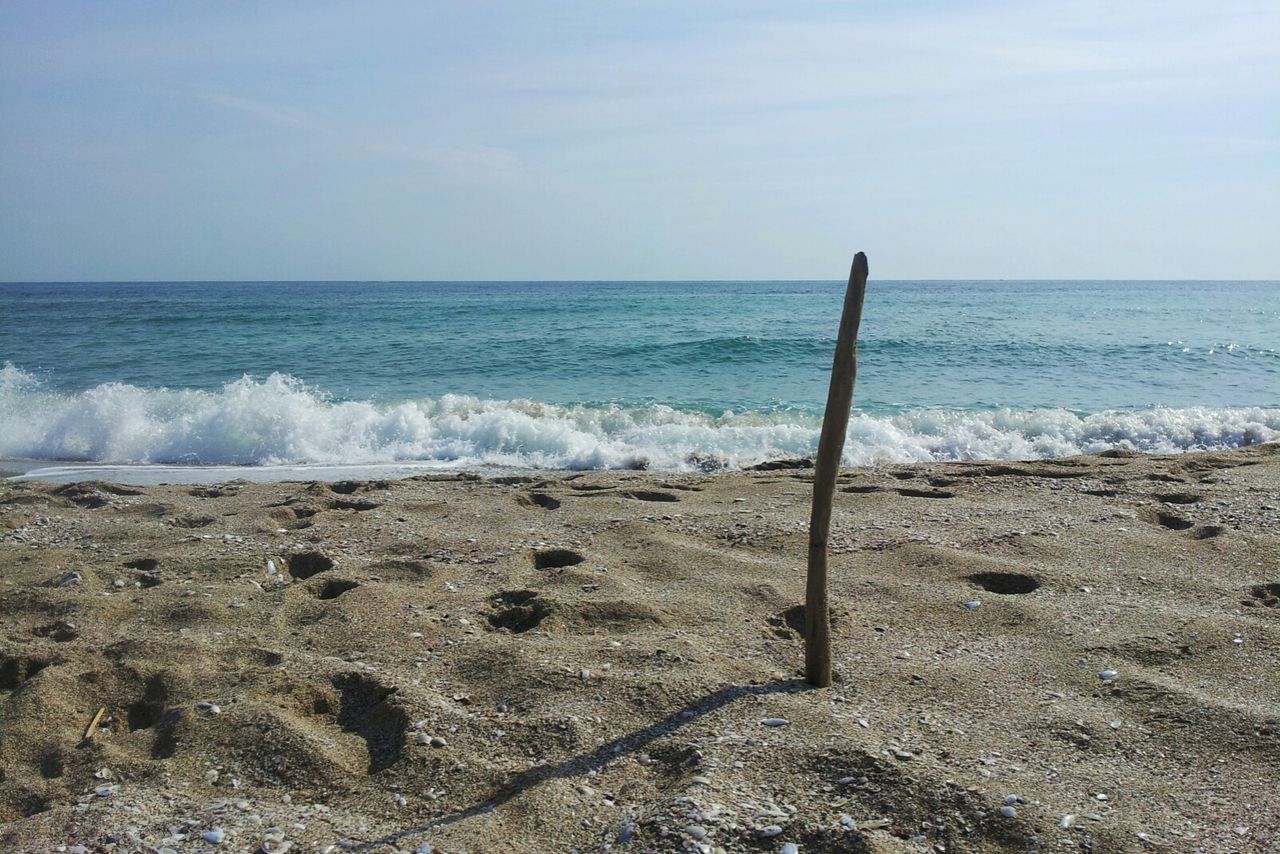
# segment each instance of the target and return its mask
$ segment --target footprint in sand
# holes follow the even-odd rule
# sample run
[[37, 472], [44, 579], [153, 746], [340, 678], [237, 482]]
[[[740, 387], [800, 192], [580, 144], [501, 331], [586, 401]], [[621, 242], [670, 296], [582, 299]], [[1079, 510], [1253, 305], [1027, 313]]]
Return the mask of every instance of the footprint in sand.
[[290, 555], [286, 559], [288, 572], [294, 579], [305, 580], [317, 574], [333, 569], [336, 563], [324, 554], [317, 552], [303, 552]]
[[575, 551], [564, 549], [549, 549], [535, 552], [533, 557], [534, 567], [540, 570], [559, 569], [577, 565], [585, 561], [586, 557]]
[[1028, 594], [1038, 589], [1041, 585], [1040, 581], [1032, 576], [1019, 573], [993, 572], [984, 572], [966, 576], [967, 580], [976, 584], [987, 592], [1002, 595], [1017, 595]]
[[643, 501], [654, 502], [676, 502], [680, 501], [680, 497], [672, 493], [656, 491], [635, 490], [619, 493], [625, 497]]

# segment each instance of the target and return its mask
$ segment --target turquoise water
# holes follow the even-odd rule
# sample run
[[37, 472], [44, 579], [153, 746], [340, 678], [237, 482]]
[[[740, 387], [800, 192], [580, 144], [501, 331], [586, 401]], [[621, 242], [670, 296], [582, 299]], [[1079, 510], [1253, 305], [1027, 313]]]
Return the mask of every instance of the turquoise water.
[[[843, 282], [585, 282], [581, 283], [292, 283], [2, 284], [0, 300], [0, 456], [129, 464], [251, 465], [418, 463], [438, 467], [732, 467], [812, 451], [824, 400]], [[859, 375], [845, 461], [852, 463], [938, 459], [1051, 456], [1116, 447], [1163, 451], [1232, 446], [1280, 438], [1280, 282], [877, 282], [869, 284], [859, 354]]]

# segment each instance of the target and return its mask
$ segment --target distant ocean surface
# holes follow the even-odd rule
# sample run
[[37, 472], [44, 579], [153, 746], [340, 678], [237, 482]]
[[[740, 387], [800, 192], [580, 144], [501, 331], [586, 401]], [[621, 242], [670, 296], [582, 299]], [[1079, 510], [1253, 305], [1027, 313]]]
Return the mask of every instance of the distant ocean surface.
[[[0, 284], [0, 458], [47, 461], [66, 477], [82, 471], [70, 463], [112, 464], [109, 476], [135, 480], [306, 477], [309, 473], [501, 468], [712, 470], [813, 453], [823, 409], [844, 282], [362, 283], [142, 283]], [[1058, 456], [1120, 448], [1162, 453], [1280, 441], [1280, 282], [875, 281], [869, 284], [859, 349], [859, 371], [845, 454], [846, 464]]]

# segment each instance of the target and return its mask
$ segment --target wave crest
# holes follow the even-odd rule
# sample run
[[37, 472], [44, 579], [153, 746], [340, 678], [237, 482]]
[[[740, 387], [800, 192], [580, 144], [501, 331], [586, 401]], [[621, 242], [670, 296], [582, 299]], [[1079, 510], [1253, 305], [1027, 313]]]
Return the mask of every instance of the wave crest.
[[[0, 456], [131, 464], [236, 465], [356, 464], [433, 461], [457, 468], [480, 465], [565, 469], [629, 468], [643, 465], [662, 470], [685, 470], [709, 464], [735, 469], [768, 459], [809, 455], [816, 448], [820, 419], [797, 412], [728, 412], [715, 416], [661, 406], [561, 406], [526, 400], [487, 400], [458, 395], [388, 404], [335, 401], [285, 374], [235, 380], [218, 391], [150, 389], [112, 382], [73, 395], [45, 391], [35, 377], [7, 363], [0, 371]], [[1161, 408], [1080, 415], [1063, 409], [978, 411], [918, 410], [890, 416], [857, 414], [851, 419], [844, 460], [847, 465], [970, 459], [1029, 459], [1097, 452], [1115, 448], [1161, 453], [1237, 447], [1280, 440], [1280, 409], [1256, 408]]]

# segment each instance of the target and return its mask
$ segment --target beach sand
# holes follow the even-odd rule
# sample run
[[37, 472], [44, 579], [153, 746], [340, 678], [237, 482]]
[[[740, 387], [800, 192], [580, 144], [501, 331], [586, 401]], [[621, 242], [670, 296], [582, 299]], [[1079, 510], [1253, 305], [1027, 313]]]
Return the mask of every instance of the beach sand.
[[274, 827], [294, 850], [483, 852], [652, 851], [854, 851], [1280, 851], [1280, 445], [1231, 452], [882, 467], [846, 471], [836, 497], [831, 566], [835, 687], [815, 691], [798, 682], [810, 472], [801, 468], [700, 476], [605, 472], [497, 479], [446, 477], [380, 482], [155, 487], [0, 483], [0, 851], [175, 851], [232, 850], [285, 850], [268, 835]]

